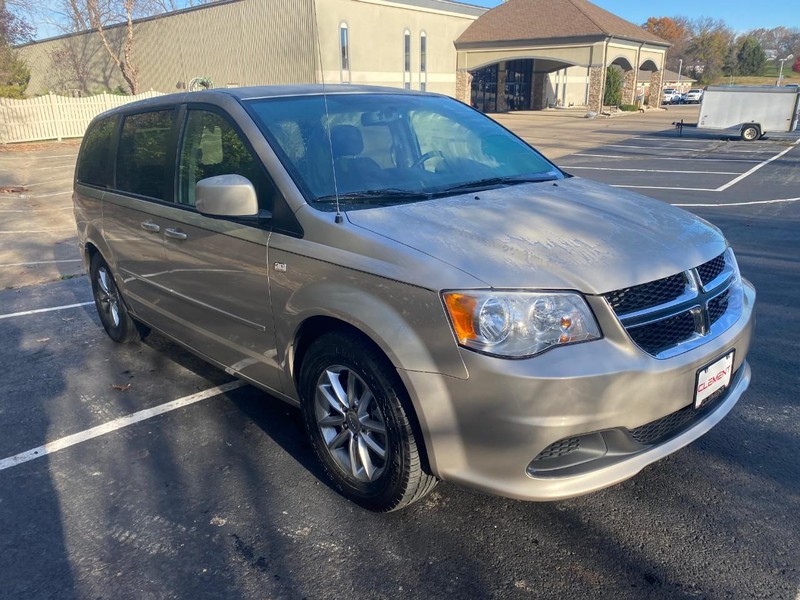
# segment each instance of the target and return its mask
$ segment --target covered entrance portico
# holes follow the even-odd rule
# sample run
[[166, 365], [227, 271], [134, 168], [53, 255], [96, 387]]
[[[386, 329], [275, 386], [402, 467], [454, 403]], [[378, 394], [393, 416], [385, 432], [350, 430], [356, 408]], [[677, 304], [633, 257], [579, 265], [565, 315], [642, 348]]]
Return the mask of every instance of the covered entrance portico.
[[457, 59], [456, 97], [485, 112], [502, 112], [518, 110], [538, 110], [550, 107], [581, 106], [599, 112], [602, 107], [608, 67], [623, 69], [622, 104], [633, 104], [636, 99], [636, 71], [651, 71], [651, 82], [660, 90], [660, 72], [663, 68], [668, 43], [640, 28], [584, 0], [509, 0], [479, 17], [456, 41]]

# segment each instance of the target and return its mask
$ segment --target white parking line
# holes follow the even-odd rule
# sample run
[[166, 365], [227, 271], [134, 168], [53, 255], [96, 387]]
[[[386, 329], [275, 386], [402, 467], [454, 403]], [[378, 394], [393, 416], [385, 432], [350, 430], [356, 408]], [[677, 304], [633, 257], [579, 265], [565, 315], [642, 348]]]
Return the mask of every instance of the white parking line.
[[719, 187], [716, 191], [720, 192], [724, 191], [748, 177], [763, 167], [780, 158], [796, 147], [800, 143], [800, 139], [790, 146], [781, 152], [766, 160], [724, 185]]
[[43, 445], [0, 460], [0, 470], [7, 469], [70, 447], [109, 433], [154, 417], [242, 387], [246, 384], [242, 381], [233, 381], [160, 405], [123, 416], [98, 426], [54, 440]]
[[576, 153], [570, 156], [578, 156], [602, 158], [615, 159], [624, 159], [628, 160], [635, 159], [640, 157], [647, 160], [667, 160], [676, 161], [709, 162], [728, 162], [757, 163], [761, 161], [754, 159], [719, 159], [703, 157], [670, 157], [641, 155], [614, 155], [585, 153]]
[[81, 259], [65, 259], [61, 260], [39, 261], [28, 262], [12, 263], [4, 264], [0, 264], [0, 268], [4, 267], [27, 266], [32, 265], [51, 264], [64, 263], [81, 262]]
[[671, 146], [666, 148], [662, 146], [644, 146], [621, 144], [606, 144], [605, 147], [628, 148], [637, 149], [658, 150], [663, 151], [664, 149], [671, 150], [696, 152], [699, 150], [695, 148], [689, 148], [675, 147]]
[[680, 187], [656, 186], [629, 185], [619, 184], [612, 184], [611, 187], [631, 189], [642, 189], [665, 190], [697, 191], [710, 192], [714, 192], [718, 190], [714, 189], [704, 188]]
[[0, 210], [0, 213], [20, 213], [41, 212], [57, 210], [73, 210], [73, 205], [61, 207], [37, 208], [33, 208], [25, 210], [20, 209]]
[[0, 234], [28, 234], [49, 233], [54, 232], [75, 231], [75, 228], [60, 228], [56, 229], [36, 230], [8, 230], [0, 231]]
[[86, 302], [47, 308], [3, 314], [0, 314], [0, 320], [37, 314], [75, 308], [95, 304], [91, 300], [90, 302]]
[[64, 191], [45, 194], [38, 194], [34, 193], [33, 196], [35, 198], [42, 198], [62, 195], [71, 194], [72, 194], [72, 190], [68, 190]]
[[41, 157], [19, 156], [6, 156], [5, 153], [0, 153], [0, 161], [5, 160], [36, 160], [36, 161], [48, 159], [65, 158], [76, 158], [77, 154], [63, 155], [45, 156]]
[[606, 171], [629, 172], [662, 173], [689, 174], [737, 175], [741, 175], [741, 172], [728, 172], [706, 171], [684, 170], [670, 170], [648, 169], [617, 168], [585, 166], [565, 166], [564, 169], [573, 169], [596, 170]]
[[758, 205], [782, 203], [800, 202], [800, 197], [795, 198], [779, 199], [754, 201], [749, 201], [734, 203], [708, 203], [680, 204], [676, 203], [671, 205], [678, 207], [732, 207], [754, 205]]

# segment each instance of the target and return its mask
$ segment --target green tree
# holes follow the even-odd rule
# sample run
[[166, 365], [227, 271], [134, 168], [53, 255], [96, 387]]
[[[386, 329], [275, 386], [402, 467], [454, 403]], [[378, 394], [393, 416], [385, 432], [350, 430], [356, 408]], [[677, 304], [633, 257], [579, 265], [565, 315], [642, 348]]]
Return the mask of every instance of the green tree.
[[19, 57], [12, 45], [30, 40], [34, 32], [32, 27], [9, 10], [4, 0], [0, 0], [0, 96], [7, 97], [22, 98], [30, 78], [30, 72], [27, 66]]
[[691, 67], [692, 75], [703, 84], [711, 83], [721, 74], [734, 37], [732, 30], [723, 21], [709, 18], [701, 18], [691, 22], [693, 32], [687, 47], [687, 62]]
[[760, 75], [763, 68], [766, 62], [766, 54], [760, 43], [753, 37], [747, 36], [740, 42], [736, 58], [737, 69], [739, 75]]
[[611, 65], [607, 70], [604, 94], [604, 105], [613, 106], [619, 106], [622, 102], [622, 94], [624, 82], [624, 74], [622, 69], [615, 65]]

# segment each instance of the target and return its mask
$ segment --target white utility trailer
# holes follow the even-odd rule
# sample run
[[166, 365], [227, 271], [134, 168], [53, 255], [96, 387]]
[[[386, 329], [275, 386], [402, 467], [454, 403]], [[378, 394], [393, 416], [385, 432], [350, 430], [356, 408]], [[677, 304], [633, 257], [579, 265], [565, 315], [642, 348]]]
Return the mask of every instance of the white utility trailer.
[[747, 141], [753, 141], [770, 132], [792, 132], [797, 125], [800, 94], [797, 87], [733, 86], [709, 86], [703, 96], [697, 128], [734, 132]]

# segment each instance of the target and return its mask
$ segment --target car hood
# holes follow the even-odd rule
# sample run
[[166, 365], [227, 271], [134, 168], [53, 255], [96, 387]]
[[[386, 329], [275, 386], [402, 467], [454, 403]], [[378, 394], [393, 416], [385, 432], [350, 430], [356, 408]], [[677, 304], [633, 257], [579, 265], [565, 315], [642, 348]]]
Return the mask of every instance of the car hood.
[[575, 177], [555, 182], [524, 184], [417, 203], [347, 212], [351, 223], [417, 250], [467, 273], [495, 288], [575, 289], [590, 294], [599, 294], [664, 277], [699, 265], [725, 251], [726, 242], [720, 231], [709, 223], [685, 211], [646, 197]]

